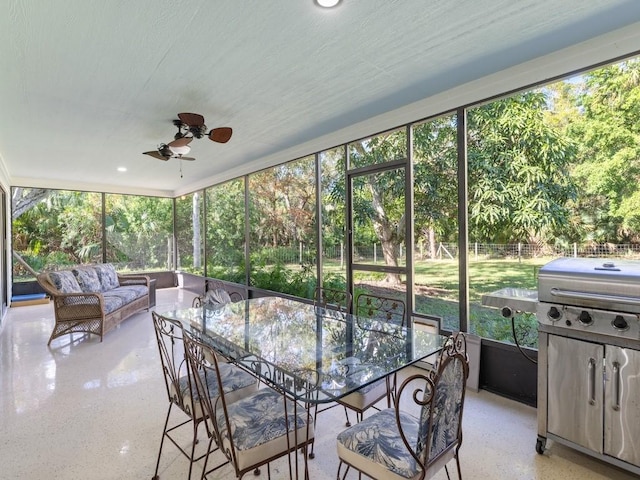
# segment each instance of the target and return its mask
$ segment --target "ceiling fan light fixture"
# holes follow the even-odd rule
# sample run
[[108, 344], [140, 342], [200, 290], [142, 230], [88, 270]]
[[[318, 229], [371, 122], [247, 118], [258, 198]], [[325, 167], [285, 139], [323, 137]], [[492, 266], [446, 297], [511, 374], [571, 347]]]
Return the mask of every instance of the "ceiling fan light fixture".
[[185, 155], [189, 153], [191, 148], [187, 145], [179, 146], [173, 146], [169, 145], [169, 148], [174, 155]]
[[314, 0], [317, 5], [323, 8], [332, 8], [337, 6], [341, 1], [342, 0]]

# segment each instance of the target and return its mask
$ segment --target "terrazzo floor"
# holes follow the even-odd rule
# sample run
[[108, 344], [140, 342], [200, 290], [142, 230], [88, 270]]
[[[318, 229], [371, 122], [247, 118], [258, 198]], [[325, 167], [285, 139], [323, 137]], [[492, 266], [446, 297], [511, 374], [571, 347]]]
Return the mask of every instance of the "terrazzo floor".
[[[49, 304], [10, 309], [0, 325], [0, 479], [151, 479], [154, 472], [161, 433], [168, 405], [150, 313], [142, 312], [124, 322], [101, 341], [96, 337], [79, 334], [55, 339], [50, 347], [46, 345], [53, 323], [53, 306]], [[463, 478], [467, 480], [482, 479], [559, 479], [567, 480], [633, 479], [638, 477], [551, 441], [544, 455], [535, 453], [536, 429], [536, 410], [485, 391], [475, 392], [468, 390], [463, 423], [464, 439], [460, 454]], [[335, 407], [320, 414], [316, 434], [315, 459], [309, 461], [310, 480], [335, 479], [337, 468], [335, 438], [344, 427], [344, 412]], [[188, 463], [170, 443], [165, 448], [160, 465], [160, 478], [166, 480], [187, 478]], [[193, 294], [177, 288], [158, 290], [156, 311], [160, 312], [191, 304]], [[286, 459], [272, 463], [271, 474], [272, 479], [289, 478]], [[207, 478], [213, 479], [234, 478], [234, 471], [228, 465]], [[245, 478], [267, 478], [266, 467], [258, 477], [249, 472]], [[444, 469], [433, 478], [446, 479]], [[455, 478], [455, 461], [448, 468]], [[194, 478], [199, 478], [200, 470], [196, 469]], [[357, 475], [351, 472], [349, 478], [356, 479]], [[190, 437], [186, 431], [185, 446]]]

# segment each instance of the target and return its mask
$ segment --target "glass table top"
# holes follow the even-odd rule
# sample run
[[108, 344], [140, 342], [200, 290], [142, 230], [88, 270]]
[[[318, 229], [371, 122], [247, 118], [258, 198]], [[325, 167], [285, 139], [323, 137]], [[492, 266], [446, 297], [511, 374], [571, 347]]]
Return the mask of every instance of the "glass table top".
[[181, 321], [184, 327], [233, 361], [257, 374], [264, 380], [284, 390], [293, 397], [319, 403], [335, 400], [439, 351], [447, 337], [420, 330], [393, 325], [381, 319], [360, 317], [280, 297], [262, 297], [213, 307], [189, 308], [160, 313], [166, 317]]

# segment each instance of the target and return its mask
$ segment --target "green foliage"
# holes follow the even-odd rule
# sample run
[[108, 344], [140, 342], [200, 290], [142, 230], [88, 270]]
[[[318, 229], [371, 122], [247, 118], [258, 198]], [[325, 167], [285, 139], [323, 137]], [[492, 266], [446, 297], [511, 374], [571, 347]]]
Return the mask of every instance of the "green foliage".
[[[582, 77], [511, 96], [469, 110], [467, 119], [469, 223], [471, 241], [498, 243], [528, 241], [542, 245], [566, 246], [573, 242], [640, 242], [640, 111], [640, 60], [634, 59], [591, 71]], [[315, 288], [316, 224], [315, 158], [310, 156], [249, 175], [250, 208], [245, 212], [245, 185], [243, 177], [176, 199], [176, 234], [179, 268], [201, 274], [206, 253], [208, 275], [243, 284], [245, 277], [245, 242], [249, 242], [252, 285], [311, 299]], [[171, 268], [173, 260], [173, 200], [148, 197], [105, 194], [106, 252], [102, 252], [102, 195], [97, 193], [16, 189], [15, 205], [32, 205], [13, 220], [13, 247], [37, 270], [59, 266], [101, 261], [103, 254], [124, 269]], [[434, 259], [435, 244], [458, 241], [458, 184], [457, 119], [453, 114], [411, 126], [413, 142], [414, 210], [415, 237]], [[353, 178], [354, 244], [357, 248], [383, 243], [387, 263], [395, 263], [406, 234], [404, 171], [397, 169]], [[344, 147], [320, 153], [323, 245], [338, 245], [344, 241], [347, 218]], [[503, 284], [535, 287], [530, 274], [513, 273], [520, 267], [503, 261], [500, 265], [472, 267], [470, 280], [471, 322], [474, 330], [490, 337], [510, 337], [510, 324], [477, 305], [480, 295]], [[448, 325], [457, 322], [458, 264], [415, 262], [416, 279], [435, 294], [418, 296], [417, 305], [427, 313], [440, 312]], [[347, 145], [350, 169], [404, 159], [409, 155], [406, 127]], [[518, 333], [526, 343], [532, 335], [531, 318], [523, 318]], [[324, 275], [324, 286], [343, 288], [344, 275]], [[16, 263], [16, 276], [26, 275]], [[305, 247], [301, 263], [299, 244]], [[248, 218], [249, 238], [244, 237]]]
[[549, 105], [545, 94], [542, 90], [518, 94], [471, 110], [468, 117], [469, 205], [470, 236], [478, 241], [505, 243], [536, 238], [552, 238], [567, 222], [570, 214], [566, 204], [576, 196], [575, 186], [568, 174], [570, 164], [575, 154], [575, 143], [547, 120], [546, 112]]
[[457, 184], [457, 130], [455, 116], [444, 116], [413, 127], [414, 141], [413, 157], [414, 161], [414, 220], [416, 227], [416, 239], [419, 243], [423, 235], [425, 241], [429, 243], [429, 233], [433, 230], [440, 242], [447, 242], [456, 241], [458, 235], [457, 228]]
[[207, 273], [210, 277], [214, 271], [218, 272], [221, 270], [225, 272], [225, 279], [237, 278], [241, 274], [244, 283], [244, 244], [245, 240], [244, 225], [246, 216], [244, 201], [244, 179], [239, 179], [209, 188], [206, 192], [207, 248], [206, 254], [207, 260]]
[[640, 241], [640, 136], [638, 120], [640, 113], [640, 60], [634, 59], [596, 70], [585, 75], [583, 83], [577, 85], [566, 93], [567, 101], [571, 102], [576, 113], [567, 127], [568, 134], [579, 140], [573, 176], [582, 187], [581, 194], [575, 206], [575, 218], [584, 225], [584, 236], [595, 242], [613, 242]]
[[[34, 206], [13, 220], [13, 247], [36, 271], [85, 263], [102, 262], [102, 194], [72, 191], [47, 191]], [[166, 266], [167, 233], [163, 235], [161, 241], [157, 241], [157, 235], [166, 232], [172, 235], [172, 201], [168, 199], [106, 194], [105, 224], [107, 247], [106, 256], [108, 261], [118, 264], [120, 269], [132, 267], [139, 269], [149, 269], [159, 265]], [[13, 273], [18, 277], [26, 275], [16, 263]], [[29, 196], [29, 189], [22, 189], [21, 194]]]
[[343, 274], [333, 273], [330, 272], [323, 275], [323, 282], [322, 286], [329, 289], [341, 291], [346, 291], [347, 289], [346, 279]]
[[252, 250], [259, 250], [267, 246], [274, 247], [302, 243], [309, 245], [314, 244], [316, 219], [315, 212], [315, 162], [313, 157], [308, 157], [252, 174], [249, 178], [250, 204], [250, 238]]
[[301, 265], [299, 270], [287, 269], [284, 264], [278, 262], [274, 265], [265, 265], [253, 268], [251, 274], [250, 284], [256, 287], [292, 295], [303, 298], [312, 299], [315, 297], [315, 291], [317, 284], [313, 265]]

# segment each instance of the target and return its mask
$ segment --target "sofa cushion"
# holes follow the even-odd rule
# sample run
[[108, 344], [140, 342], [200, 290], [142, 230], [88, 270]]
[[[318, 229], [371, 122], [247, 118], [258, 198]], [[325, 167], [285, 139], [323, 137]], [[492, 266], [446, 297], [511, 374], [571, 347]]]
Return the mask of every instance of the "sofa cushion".
[[117, 273], [114, 266], [109, 263], [99, 264], [92, 266], [96, 272], [101, 285], [101, 290], [104, 292], [120, 286]]
[[125, 303], [121, 297], [115, 296], [111, 296], [103, 295], [104, 314], [108, 314], [122, 307]]
[[82, 293], [81, 287], [79, 285], [74, 275], [71, 271], [60, 271], [56, 272], [51, 272], [48, 274], [51, 282], [59, 292], [64, 294], [73, 293]]
[[130, 286], [125, 286], [119, 287], [102, 293], [105, 300], [112, 297], [117, 297], [122, 301], [121, 305], [125, 305], [148, 294], [148, 288], [144, 285], [134, 285]]
[[101, 285], [94, 267], [86, 267], [76, 267], [72, 269], [73, 275], [75, 276], [78, 283], [83, 293], [96, 293], [102, 291]]

